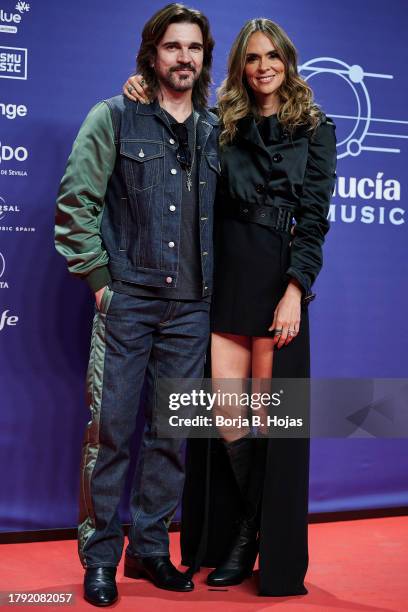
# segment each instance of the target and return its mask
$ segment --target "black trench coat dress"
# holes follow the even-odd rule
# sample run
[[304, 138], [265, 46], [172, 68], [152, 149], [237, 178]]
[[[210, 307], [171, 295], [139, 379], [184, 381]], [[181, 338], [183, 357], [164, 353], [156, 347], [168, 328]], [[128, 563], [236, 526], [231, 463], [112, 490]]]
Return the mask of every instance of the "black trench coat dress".
[[[215, 331], [248, 334], [247, 319], [256, 322], [258, 315], [245, 314], [246, 291], [242, 288], [248, 283], [248, 274], [266, 276], [270, 273], [276, 277], [276, 265], [271, 273], [266, 262], [254, 262], [253, 253], [248, 254], [249, 267], [238, 277], [232, 259], [224, 257], [226, 244], [237, 236], [233, 224], [252, 226], [249, 232], [261, 231], [259, 245], [265, 245], [265, 236], [269, 230], [272, 241], [279, 235], [281, 247], [278, 278], [271, 279], [276, 294], [262, 301], [267, 307], [257, 308], [269, 326], [272, 321], [274, 309], [291, 277], [297, 278], [303, 289], [300, 333], [290, 344], [275, 352], [272, 378], [308, 378], [310, 374], [308, 304], [314, 297], [311, 287], [322, 266], [322, 245], [329, 226], [327, 219], [328, 209], [335, 182], [336, 150], [335, 125], [322, 113], [320, 123], [313, 135], [301, 127], [291, 134], [285, 131], [274, 116], [258, 127], [252, 115], [239, 121], [237, 136], [231, 144], [221, 150], [221, 175], [216, 203], [216, 246], [214, 307], [216, 311]], [[307, 517], [308, 513], [309, 438], [272, 438], [268, 440], [264, 477], [260, 533], [259, 570], [259, 594], [269, 596], [302, 593], [304, 579], [308, 565]], [[183, 495], [181, 537], [182, 561], [184, 565], [214, 567], [223, 560], [233, 538], [240, 507], [240, 496], [223, 446], [219, 440], [190, 439], [187, 445], [185, 486]], [[296, 222], [295, 236], [262, 225], [264, 219], [276, 213], [273, 208], [291, 211]], [[242, 278], [243, 287], [233, 287], [228, 278]], [[230, 303], [239, 303], [235, 311], [228, 310], [228, 296]], [[257, 253], [257, 242], [252, 248]], [[255, 282], [255, 286], [266, 286]]]

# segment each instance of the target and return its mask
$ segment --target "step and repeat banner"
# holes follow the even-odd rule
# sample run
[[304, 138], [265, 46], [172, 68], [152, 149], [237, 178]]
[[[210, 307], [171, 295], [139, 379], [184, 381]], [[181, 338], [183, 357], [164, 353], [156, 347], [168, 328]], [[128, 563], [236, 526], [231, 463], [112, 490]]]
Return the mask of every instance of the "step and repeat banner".
[[[71, 278], [52, 244], [56, 193], [76, 133], [89, 108], [102, 99], [119, 93], [124, 80], [133, 70], [143, 24], [164, 2], [124, 0], [114, 3], [107, 1], [0, 0], [0, 503], [0, 531], [9, 531], [72, 526], [76, 524], [81, 441], [89, 416], [83, 396], [94, 300], [84, 283]], [[408, 304], [407, 163], [408, 147], [406, 3], [402, 0], [329, 3], [319, 0], [281, 2], [233, 0], [221, 3], [210, 0], [192, 4], [209, 15], [215, 37], [214, 90], [224, 77], [228, 52], [237, 32], [248, 18], [266, 16], [282, 24], [298, 48], [301, 73], [313, 88], [317, 101], [338, 126], [338, 177], [329, 216], [332, 225], [325, 248], [325, 266], [316, 284], [317, 299], [311, 304], [313, 377], [320, 378], [347, 378], [367, 380], [358, 385], [361, 407], [372, 402], [372, 378], [406, 379], [408, 368]], [[312, 440], [311, 512], [408, 506], [408, 440], [381, 436], [381, 423], [375, 430], [361, 417], [353, 437]], [[328, 417], [345, 406], [329, 393], [321, 399]], [[123, 520], [128, 519], [123, 503]]]

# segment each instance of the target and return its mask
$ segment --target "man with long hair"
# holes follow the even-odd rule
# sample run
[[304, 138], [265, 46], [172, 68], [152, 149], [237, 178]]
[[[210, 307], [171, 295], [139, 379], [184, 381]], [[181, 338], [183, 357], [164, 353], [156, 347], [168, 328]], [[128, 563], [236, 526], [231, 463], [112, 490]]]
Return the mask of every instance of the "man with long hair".
[[112, 605], [118, 596], [115, 578], [124, 540], [118, 510], [129, 461], [129, 447], [134, 428], [143, 383], [146, 377], [146, 423], [130, 498], [132, 522], [125, 561], [125, 576], [149, 578], [157, 587], [175, 591], [192, 591], [194, 583], [172, 565], [169, 555], [168, 526], [177, 506], [185, 477], [179, 439], [159, 439], [156, 430], [158, 378], [201, 378], [209, 332], [209, 302], [212, 289], [212, 210], [219, 168], [217, 146], [217, 118], [206, 109], [214, 44], [207, 19], [201, 12], [174, 3], [157, 12], [144, 26], [137, 62], [138, 70], [143, 73], [155, 100], [150, 106], [136, 105], [119, 95], [94, 106], [79, 131], [59, 190], [56, 220], [56, 249], [67, 259], [70, 272], [88, 281], [96, 301], [87, 378], [88, 402], [92, 417], [85, 434], [82, 459], [80, 496], [79, 553], [85, 571], [85, 599], [95, 605]]

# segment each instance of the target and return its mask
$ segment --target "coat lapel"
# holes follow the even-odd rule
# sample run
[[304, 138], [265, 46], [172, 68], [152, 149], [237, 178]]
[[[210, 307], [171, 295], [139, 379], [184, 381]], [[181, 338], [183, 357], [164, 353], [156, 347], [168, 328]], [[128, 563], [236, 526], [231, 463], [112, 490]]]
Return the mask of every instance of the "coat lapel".
[[239, 120], [237, 125], [239, 137], [243, 139], [247, 144], [247, 145], [253, 149], [259, 163], [268, 170], [271, 165], [271, 155], [265, 146], [255, 122], [253, 115], [249, 115]]
[[249, 142], [254, 146], [262, 150], [267, 152], [262, 139], [260, 135], [257, 127], [253, 115], [249, 115], [239, 120], [237, 126], [239, 135], [244, 139]]

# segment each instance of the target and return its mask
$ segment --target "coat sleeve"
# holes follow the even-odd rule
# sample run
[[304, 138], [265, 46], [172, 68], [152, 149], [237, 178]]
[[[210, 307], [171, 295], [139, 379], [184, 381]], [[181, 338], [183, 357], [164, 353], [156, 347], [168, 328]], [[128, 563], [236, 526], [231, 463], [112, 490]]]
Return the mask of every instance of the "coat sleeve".
[[108, 106], [103, 101], [92, 108], [81, 127], [74, 143], [58, 193], [55, 226], [55, 245], [58, 252], [67, 259], [69, 272], [86, 280], [94, 292], [111, 282], [108, 266], [109, 258], [101, 240], [100, 227], [104, 206], [104, 201], [107, 185], [115, 164], [116, 152], [112, 122]]
[[306, 303], [312, 300], [316, 296], [311, 291], [311, 287], [320, 271], [323, 261], [322, 246], [330, 225], [328, 219], [329, 206], [335, 183], [336, 155], [336, 147], [335, 126], [332, 120], [324, 116], [309, 142], [307, 163], [300, 202], [294, 215], [296, 220], [295, 233], [291, 249], [290, 266], [286, 272], [287, 276], [297, 279], [304, 291], [304, 299]]

